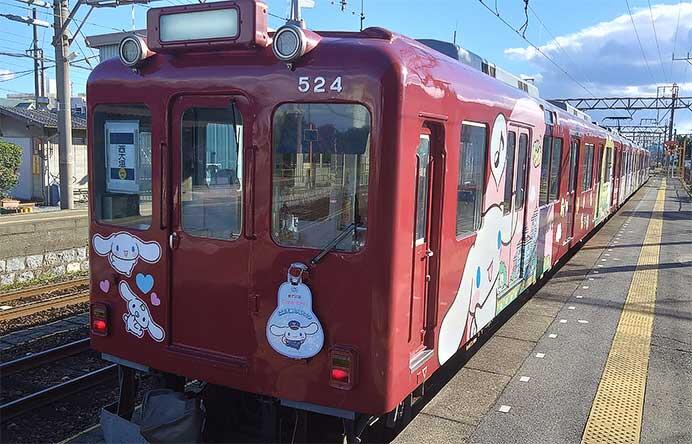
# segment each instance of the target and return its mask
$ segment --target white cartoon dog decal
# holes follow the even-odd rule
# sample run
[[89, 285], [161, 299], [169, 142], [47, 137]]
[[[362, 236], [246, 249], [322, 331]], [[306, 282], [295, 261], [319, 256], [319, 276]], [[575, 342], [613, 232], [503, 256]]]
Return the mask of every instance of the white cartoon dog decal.
[[457, 351], [465, 333], [469, 338], [490, 322], [496, 314], [497, 304], [497, 286], [502, 248], [511, 242], [517, 222], [515, 211], [505, 215], [503, 205], [496, 203], [502, 201], [506, 163], [507, 120], [500, 113], [493, 124], [489, 156], [491, 178], [485, 190], [481, 225], [477, 232], [475, 241], [469, 252], [458, 291], [454, 301], [443, 319], [440, 329], [438, 359], [441, 364], [445, 362]]
[[114, 269], [125, 276], [130, 277], [134, 268], [140, 258], [144, 261], [150, 263], [157, 263], [161, 256], [161, 249], [158, 243], [154, 242], [146, 242], [126, 232], [119, 232], [106, 237], [95, 234], [92, 240], [92, 244], [95, 252], [101, 256], [107, 256], [109, 262]]
[[287, 326], [270, 325], [270, 330], [273, 335], [281, 337], [281, 342], [288, 347], [299, 350], [309, 335], [313, 335], [318, 332], [319, 328], [317, 323], [313, 322], [303, 328], [299, 321], [293, 320], [288, 322]]
[[119, 285], [120, 296], [127, 302], [128, 313], [123, 314], [123, 319], [126, 326], [126, 331], [142, 339], [145, 331], [147, 331], [153, 340], [159, 342], [163, 341], [165, 334], [164, 330], [153, 320], [148, 307], [145, 302], [136, 295], [125, 281], [121, 281]]

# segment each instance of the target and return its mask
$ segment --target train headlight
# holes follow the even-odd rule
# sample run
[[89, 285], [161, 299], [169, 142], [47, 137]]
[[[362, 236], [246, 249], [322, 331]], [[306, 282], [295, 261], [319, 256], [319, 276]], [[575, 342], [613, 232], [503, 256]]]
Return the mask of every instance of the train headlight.
[[273, 52], [278, 59], [285, 62], [289, 62], [297, 59], [304, 54], [306, 47], [306, 39], [301, 28], [291, 25], [287, 25], [277, 30], [275, 34], [273, 44]]
[[300, 28], [294, 25], [285, 25], [277, 30], [274, 35], [272, 48], [276, 57], [283, 62], [290, 63], [300, 58], [315, 48], [321, 39], [319, 35], [312, 31]]
[[151, 55], [151, 53], [142, 37], [135, 35], [129, 35], [122, 40], [119, 46], [119, 56], [123, 64], [130, 67], [135, 67], [140, 64], [143, 60]]

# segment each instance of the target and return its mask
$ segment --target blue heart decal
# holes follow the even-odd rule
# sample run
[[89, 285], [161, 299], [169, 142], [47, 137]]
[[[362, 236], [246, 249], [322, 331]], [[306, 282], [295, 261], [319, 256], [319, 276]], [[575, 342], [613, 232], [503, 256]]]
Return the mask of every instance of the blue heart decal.
[[136, 284], [140, 291], [144, 293], [148, 293], [152, 289], [154, 285], [154, 279], [152, 275], [146, 275], [139, 272], [136, 276]]

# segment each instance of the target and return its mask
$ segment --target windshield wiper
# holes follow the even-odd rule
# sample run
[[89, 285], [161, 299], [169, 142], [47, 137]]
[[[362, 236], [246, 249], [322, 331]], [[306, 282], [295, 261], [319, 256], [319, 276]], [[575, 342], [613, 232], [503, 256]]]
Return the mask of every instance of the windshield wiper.
[[234, 98], [230, 103], [230, 106], [232, 114], [232, 123], [233, 129], [234, 141], [236, 144], [235, 149], [239, 151], [239, 139], [237, 122], [236, 115], [236, 103]]
[[347, 237], [352, 231], [355, 236], [358, 226], [361, 226], [361, 220], [359, 208], [359, 202], [358, 195], [355, 193], [354, 200], [354, 205], [353, 209], [354, 214], [353, 221], [344, 231], [339, 234], [329, 243], [310, 261], [310, 265], [314, 266], [328, 253]]
[[350, 234], [353, 232], [355, 233], [357, 226], [355, 222], [347, 226], [345, 230], [339, 234], [328, 244], [321, 250], [319, 254], [314, 257], [310, 262], [311, 267], [315, 265], [328, 253], [342, 241]]

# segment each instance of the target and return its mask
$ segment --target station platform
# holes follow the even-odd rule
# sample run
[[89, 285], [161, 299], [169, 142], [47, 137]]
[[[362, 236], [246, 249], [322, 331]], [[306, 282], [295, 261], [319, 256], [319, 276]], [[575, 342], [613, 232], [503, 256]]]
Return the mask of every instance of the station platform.
[[434, 396], [416, 409], [412, 422], [395, 439], [394, 443], [494, 443], [692, 443], [692, 199], [677, 180], [653, 177], [529, 299], [502, 320], [472, 348], [453, 357], [452, 367], [430, 383]]

